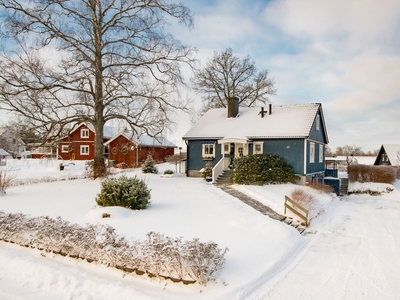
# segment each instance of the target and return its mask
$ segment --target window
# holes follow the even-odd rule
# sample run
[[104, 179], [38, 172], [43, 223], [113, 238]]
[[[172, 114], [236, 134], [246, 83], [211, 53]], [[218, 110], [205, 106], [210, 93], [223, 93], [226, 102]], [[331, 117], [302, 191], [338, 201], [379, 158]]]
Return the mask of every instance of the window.
[[244, 152], [244, 148], [242, 147], [238, 147], [238, 155], [239, 157], [243, 157]]
[[316, 119], [316, 130], [318, 130], [319, 132], [320, 128], [320, 116], [321, 115], [317, 114]]
[[89, 155], [89, 146], [83, 145], [84, 146], [80, 146], [80, 154], [83, 155]]
[[262, 154], [263, 152], [263, 142], [257, 142], [259, 143], [254, 143], [253, 146], [253, 154]]
[[319, 146], [319, 163], [322, 163], [323, 161], [323, 153], [324, 147], [321, 143]]
[[89, 138], [89, 129], [81, 129], [81, 138]]
[[61, 150], [62, 153], [68, 153], [69, 151], [69, 145], [62, 145]]
[[225, 142], [223, 149], [223, 153], [225, 154], [229, 154], [230, 152], [230, 144], [226, 143]]
[[203, 144], [202, 147], [202, 155], [203, 159], [213, 159], [215, 156], [215, 145], [214, 143], [210, 143], [208, 144]]
[[310, 163], [314, 163], [315, 161], [315, 143], [311, 142], [310, 143], [310, 155], [309, 159]]

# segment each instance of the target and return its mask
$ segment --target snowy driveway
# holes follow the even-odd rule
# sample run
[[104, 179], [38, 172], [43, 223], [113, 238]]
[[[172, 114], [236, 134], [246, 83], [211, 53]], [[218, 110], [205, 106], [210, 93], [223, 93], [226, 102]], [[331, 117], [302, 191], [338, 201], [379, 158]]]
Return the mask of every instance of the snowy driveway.
[[350, 196], [343, 198], [329, 214], [325, 220], [326, 224], [315, 237], [309, 233], [310, 243], [306, 253], [274, 279], [255, 291], [249, 291], [246, 298], [253, 299], [400, 299], [400, 202], [386, 197], [360, 196]]

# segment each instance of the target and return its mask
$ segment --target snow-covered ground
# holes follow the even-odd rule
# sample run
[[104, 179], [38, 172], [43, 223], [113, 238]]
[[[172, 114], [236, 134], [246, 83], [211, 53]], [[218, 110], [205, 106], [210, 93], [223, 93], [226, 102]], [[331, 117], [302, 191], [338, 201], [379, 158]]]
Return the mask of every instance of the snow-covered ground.
[[[133, 211], [116, 207], [102, 208], [97, 206], [94, 200], [100, 189], [100, 180], [79, 179], [67, 180], [82, 177], [84, 170], [84, 163], [67, 164], [65, 171], [59, 171], [59, 161], [42, 162], [38, 160], [9, 161], [9, 171], [25, 184], [9, 188], [6, 195], [0, 196], [0, 210], [7, 212], [20, 212], [34, 216], [61, 217], [66, 220], [83, 225], [87, 223], [108, 223], [127, 239], [144, 240], [148, 231], [160, 232], [172, 237], [182, 237], [188, 240], [199, 238], [203, 241], [213, 240], [222, 248], [228, 247], [225, 267], [218, 276], [216, 281], [204, 286], [196, 284], [189, 285], [124, 273], [118, 270], [83, 261], [0, 242], [0, 299], [233, 299], [398, 299], [400, 292], [400, 220], [400, 184], [396, 182], [394, 191], [380, 196], [356, 195], [339, 198], [316, 193], [322, 211], [313, 221], [302, 236], [292, 227], [264, 216], [216, 187], [198, 178], [187, 178], [182, 175], [176, 175], [172, 178], [163, 178], [154, 174], [142, 174], [138, 169], [127, 172], [127, 176], [137, 175], [143, 178], [151, 189], [152, 203], [149, 209], [142, 211]], [[283, 214], [283, 199], [297, 186], [288, 184], [259, 187], [255, 186], [234, 186]], [[159, 166], [160, 175], [164, 169], [174, 169], [174, 165], [163, 164]], [[111, 218], [102, 219], [102, 212], [111, 213]]]

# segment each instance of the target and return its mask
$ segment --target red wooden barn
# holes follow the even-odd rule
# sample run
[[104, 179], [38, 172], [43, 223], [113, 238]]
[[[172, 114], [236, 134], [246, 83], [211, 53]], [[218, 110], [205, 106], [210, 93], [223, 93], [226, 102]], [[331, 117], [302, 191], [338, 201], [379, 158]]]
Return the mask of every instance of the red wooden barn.
[[108, 147], [109, 159], [117, 164], [121, 163], [125, 163], [130, 167], [137, 167], [145, 161], [148, 155], [151, 155], [156, 162], [163, 162], [169, 156], [174, 155], [174, 150], [177, 146], [166, 139], [162, 137], [155, 138], [145, 135], [138, 136], [128, 132], [121, 132], [113, 138], [106, 142], [104, 146]]
[[[62, 139], [58, 144], [58, 148], [57, 150], [59, 159], [61, 157], [65, 160], [90, 160], [94, 159], [94, 144], [95, 136], [94, 127], [89, 123], [81, 123], [66, 137]], [[108, 126], [104, 126], [104, 137], [103, 141], [106, 142], [114, 136], [116, 132], [114, 128]], [[107, 157], [107, 149], [105, 148], [104, 152]]]

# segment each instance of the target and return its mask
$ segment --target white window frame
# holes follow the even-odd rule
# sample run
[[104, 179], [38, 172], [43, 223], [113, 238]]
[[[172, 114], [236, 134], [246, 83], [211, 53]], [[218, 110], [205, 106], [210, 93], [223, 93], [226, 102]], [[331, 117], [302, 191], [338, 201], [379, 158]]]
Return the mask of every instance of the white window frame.
[[81, 129], [80, 134], [81, 132], [81, 138], [89, 138], [89, 129], [85, 128], [86, 129]]
[[61, 152], [64, 153], [68, 153], [69, 151], [69, 145], [61, 145]]
[[324, 147], [321, 143], [319, 146], [319, 163], [323, 163], [323, 153]]
[[[80, 155], [89, 155], [89, 145], [81, 145], [80, 148]], [[87, 150], [84, 150], [85, 149]]]
[[320, 129], [320, 116], [321, 115], [317, 114], [316, 119], [316, 130], [319, 131]]
[[222, 153], [225, 154], [230, 154], [230, 143], [224, 143], [222, 149]]
[[[214, 158], [215, 158], [215, 149], [216, 151], [215, 143], [203, 143], [202, 146], [202, 156], [204, 160], [210, 160]], [[210, 153], [211, 152], [213, 153]]]
[[[254, 142], [253, 145], [253, 154], [263, 154], [263, 142]], [[257, 146], [260, 146], [260, 151], [258, 151], [256, 150]]]
[[314, 142], [310, 142], [310, 147], [309, 151], [310, 149], [309, 162], [311, 163], [315, 163], [315, 144]]

